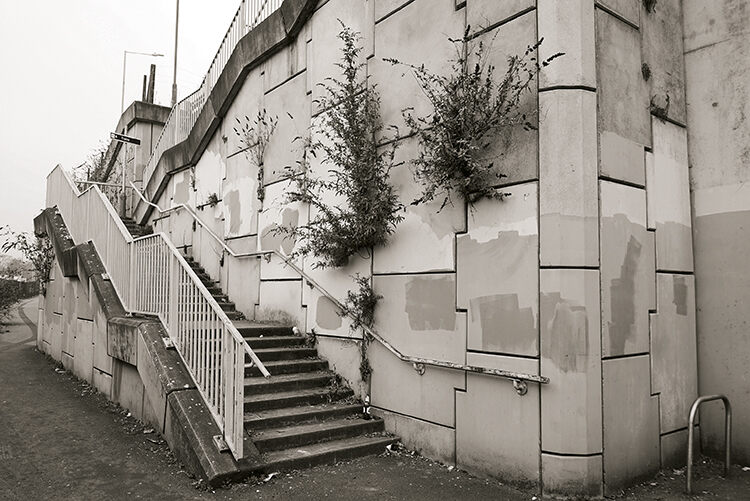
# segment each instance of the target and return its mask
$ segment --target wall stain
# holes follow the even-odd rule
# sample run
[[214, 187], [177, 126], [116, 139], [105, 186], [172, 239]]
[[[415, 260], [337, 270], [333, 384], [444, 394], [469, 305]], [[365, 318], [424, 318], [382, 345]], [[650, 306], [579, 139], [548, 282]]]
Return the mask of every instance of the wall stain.
[[687, 295], [688, 289], [685, 277], [673, 275], [673, 303], [676, 307], [676, 311], [678, 315], [685, 316], [687, 315]]
[[632, 234], [628, 241], [626, 253], [620, 271], [620, 277], [612, 280], [610, 287], [611, 307], [611, 319], [609, 323], [611, 354], [624, 354], [626, 342], [632, 337], [635, 332], [635, 279], [638, 269], [638, 262], [642, 249], [642, 245]]
[[432, 277], [416, 277], [408, 281], [405, 285], [405, 311], [408, 317], [410, 328], [415, 331], [436, 330], [445, 330], [454, 331], [456, 327], [455, 279], [451, 276], [438, 278]]
[[551, 360], [563, 373], [576, 372], [584, 372], [589, 352], [589, 325], [586, 308], [563, 298], [559, 293], [541, 294], [541, 302], [542, 318], [551, 318], [543, 327], [542, 338], [543, 342], [542, 353], [545, 358]]
[[230, 224], [229, 233], [231, 234], [235, 234], [239, 233], [241, 224], [241, 203], [239, 194], [239, 190], [235, 189], [230, 191], [223, 197], [223, 201], [229, 215]]
[[[261, 234], [261, 246], [263, 250], [276, 250], [281, 249], [285, 255], [289, 255], [294, 248], [296, 241], [293, 237], [274, 231], [280, 226], [276, 223], [273, 223], [266, 227]], [[297, 227], [299, 220], [299, 211], [295, 209], [285, 208], [282, 212], [282, 221], [281, 226], [288, 227]]]
[[332, 330], [336, 330], [342, 326], [342, 319], [339, 310], [329, 298], [325, 296], [319, 296], [316, 307], [316, 323], [323, 329]]
[[173, 199], [173, 203], [176, 205], [188, 203], [189, 199], [188, 188], [189, 190], [189, 176], [184, 174], [183, 173], [181, 182], [175, 184]]
[[537, 331], [532, 307], [523, 308], [519, 306], [518, 294], [497, 294], [473, 298], [470, 302], [471, 318], [472, 322], [479, 316], [481, 335], [481, 345], [483, 350], [492, 351], [525, 352], [528, 348], [529, 344], [534, 345], [537, 339]]

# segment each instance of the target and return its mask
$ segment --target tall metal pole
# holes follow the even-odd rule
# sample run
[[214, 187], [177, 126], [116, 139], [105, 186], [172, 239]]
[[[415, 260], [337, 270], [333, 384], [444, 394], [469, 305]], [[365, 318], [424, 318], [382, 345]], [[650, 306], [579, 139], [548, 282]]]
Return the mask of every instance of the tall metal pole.
[[123, 74], [122, 83], [121, 104], [121, 114], [124, 110], [124, 103], [125, 83], [126, 65], [126, 61], [127, 51], [123, 51]]
[[176, 77], [177, 65], [178, 43], [178, 37], [179, 15], [179, 0], [176, 0], [176, 7], [175, 30], [174, 57], [173, 76], [172, 95], [171, 104], [173, 108], [176, 104], [177, 98], [177, 88]]

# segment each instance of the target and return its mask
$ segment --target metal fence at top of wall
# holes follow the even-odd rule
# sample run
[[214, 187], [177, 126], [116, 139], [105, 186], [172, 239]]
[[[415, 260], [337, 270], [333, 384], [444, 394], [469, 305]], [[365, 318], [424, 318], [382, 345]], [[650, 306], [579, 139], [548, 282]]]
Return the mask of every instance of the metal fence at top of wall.
[[93, 242], [110, 279], [127, 311], [156, 315], [160, 318], [223, 434], [229, 448], [237, 459], [243, 457], [244, 426], [243, 421], [245, 355], [257, 366], [263, 375], [268, 376], [268, 372], [213, 297], [177, 250], [162, 233], [133, 239], [110, 202], [95, 185], [81, 193], [65, 171], [58, 165], [47, 178], [47, 207], [57, 206], [74, 242]]
[[267, 17], [281, 6], [283, 0], [242, 0], [199, 89], [179, 102], [173, 107], [161, 133], [154, 146], [152, 154], [144, 170], [143, 177], [144, 187], [148, 183], [155, 170], [159, 160], [164, 152], [168, 149], [187, 138], [217, 81], [235, 48], [241, 39]]

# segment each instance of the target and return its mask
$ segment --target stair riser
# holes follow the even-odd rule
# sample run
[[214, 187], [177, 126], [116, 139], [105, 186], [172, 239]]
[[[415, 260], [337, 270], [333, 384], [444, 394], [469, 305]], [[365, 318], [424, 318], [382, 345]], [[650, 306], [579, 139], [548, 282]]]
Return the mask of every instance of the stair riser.
[[330, 393], [272, 399], [260, 401], [248, 402], [244, 402], [244, 411], [249, 412], [305, 405], [312, 405], [330, 402], [334, 402], [351, 395], [351, 393], [341, 392], [337, 394]]
[[[309, 360], [296, 364], [281, 365], [268, 368], [272, 375], [276, 375], [296, 373], [309, 372], [320, 370], [326, 370], [328, 367], [328, 363], [324, 361]], [[262, 374], [257, 367], [253, 366], [245, 369], [245, 377], [259, 376]]]
[[241, 335], [247, 339], [255, 338], [261, 336], [293, 336], [294, 334], [292, 328], [279, 326], [280, 327], [265, 326], [261, 327], [238, 327], [238, 330]]
[[327, 409], [309, 412], [291, 416], [277, 416], [265, 418], [245, 419], [245, 425], [246, 430], [250, 431], [287, 425], [294, 425], [317, 420], [348, 417], [357, 415], [357, 410], [362, 408], [358, 406], [357, 409], [342, 408]]
[[322, 377], [309, 378], [295, 381], [273, 382], [266, 382], [258, 384], [245, 385], [245, 394], [248, 395], [268, 393], [314, 388], [327, 386], [333, 380], [332, 376], [320, 376]]
[[354, 447], [341, 450], [332, 451], [327, 453], [313, 456], [300, 455], [294, 458], [267, 463], [264, 469], [266, 472], [287, 471], [310, 467], [323, 464], [330, 464], [342, 461], [370, 455], [382, 454], [388, 443], [395, 443], [398, 439], [394, 439], [381, 443]]
[[[282, 350], [257, 353], [258, 356], [262, 362], [288, 360], [301, 359], [313, 357], [317, 357], [317, 350], [312, 348], [295, 348], [297, 349]], [[249, 361], [249, 356], [245, 358]]]
[[370, 420], [368, 421], [353, 421], [351, 426], [339, 428], [313, 431], [290, 436], [280, 437], [272, 437], [261, 439], [254, 439], [254, 443], [260, 452], [265, 452], [303, 446], [320, 442], [348, 438], [353, 437], [368, 433], [383, 431], [384, 425], [382, 420]]
[[281, 339], [265, 338], [245, 338], [252, 349], [279, 348], [283, 347], [302, 346], [304, 345], [306, 340], [304, 338], [297, 336], [287, 336]]

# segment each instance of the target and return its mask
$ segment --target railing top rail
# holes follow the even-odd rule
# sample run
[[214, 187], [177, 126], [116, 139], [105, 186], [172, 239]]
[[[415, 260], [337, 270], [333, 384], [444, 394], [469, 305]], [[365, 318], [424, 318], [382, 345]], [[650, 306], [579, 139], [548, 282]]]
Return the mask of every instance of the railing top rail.
[[75, 181], [73, 181], [69, 174], [58, 164], [50, 174], [59, 168], [76, 197], [81, 197], [86, 192], [93, 189], [98, 195], [105, 206], [109, 214], [122, 234], [122, 235], [126, 242], [130, 242], [134, 239], [119, 216], [109, 200], [101, 191], [97, 185], [92, 185], [82, 192], [78, 188]]
[[[538, 375], [480, 367], [405, 355], [392, 345], [373, 329], [363, 325], [363, 330], [371, 336], [397, 357], [403, 361], [414, 364], [415, 368], [426, 365], [492, 375], [516, 381], [529, 381], [541, 384], [549, 384], [549, 378]], [[305, 280], [308, 284], [316, 289], [333, 302], [340, 311], [346, 311], [344, 305], [298, 266], [293, 263], [289, 257], [282, 254], [276, 250], [257, 251], [245, 253], [236, 253], [223, 242], [195, 213], [192, 209], [182, 203], [169, 209], [162, 209], [157, 205], [146, 200], [137, 188], [131, 183], [135, 191], [143, 201], [153, 207], [162, 214], [180, 209], [184, 209], [193, 217], [195, 221], [203, 227], [213, 239], [219, 243], [225, 251], [235, 258], [256, 257], [275, 255], [282, 260]]]

